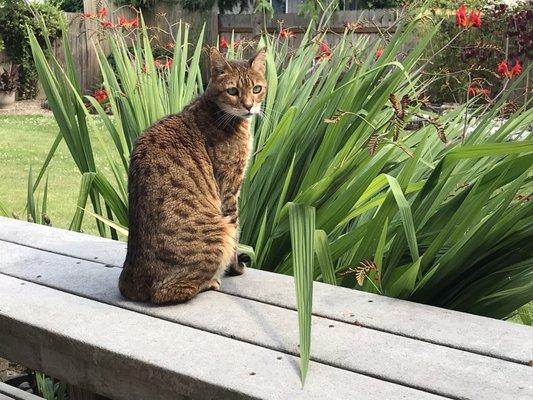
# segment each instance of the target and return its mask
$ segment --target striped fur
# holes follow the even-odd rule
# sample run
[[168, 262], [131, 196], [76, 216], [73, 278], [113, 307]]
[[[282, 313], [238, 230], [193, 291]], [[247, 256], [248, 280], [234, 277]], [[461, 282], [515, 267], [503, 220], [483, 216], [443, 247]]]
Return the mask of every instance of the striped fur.
[[[246, 114], [259, 110], [266, 91], [264, 75], [264, 49], [249, 61], [227, 61], [214, 49], [211, 54], [212, 78], [205, 93], [193, 102], [180, 114], [167, 116], [150, 127], [139, 138], [132, 154], [129, 175], [129, 234], [127, 255], [119, 282], [120, 291], [128, 300], [149, 301], [157, 304], [188, 301], [202, 290], [218, 289], [221, 277], [228, 266], [231, 274], [242, 274], [244, 269], [237, 261], [236, 248], [238, 241], [238, 195], [249, 154], [249, 123]], [[229, 95], [227, 87], [237, 87], [239, 95]], [[261, 84], [261, 93], [253, 93], [252, 88]]]

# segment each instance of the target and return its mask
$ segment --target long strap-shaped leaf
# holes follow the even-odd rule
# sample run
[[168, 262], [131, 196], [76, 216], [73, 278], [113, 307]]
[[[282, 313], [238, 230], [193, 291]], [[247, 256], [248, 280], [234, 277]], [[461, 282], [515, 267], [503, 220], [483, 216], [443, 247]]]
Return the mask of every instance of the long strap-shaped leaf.
[[315, 209], [312, 207], [291, 203], [289, 205], [289, 215], [293, 262], [296, 287], [296, 291], [300, 339], [300, 368], [302, 385], [304, 385], [308, 369], [310, 356], [311, 326], [312, 304], [313, 278], [314, 243], [315, 223]]

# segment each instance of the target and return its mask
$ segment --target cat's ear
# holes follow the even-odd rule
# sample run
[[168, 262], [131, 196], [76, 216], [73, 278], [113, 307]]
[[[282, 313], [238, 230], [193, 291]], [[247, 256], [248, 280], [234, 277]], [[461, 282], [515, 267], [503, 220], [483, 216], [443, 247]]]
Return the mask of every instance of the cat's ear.
[[249, 61], [250, 68], [264, 75], [265, 71], [266, 53], [266, 47], [262, 47]]
[[212, 76], [217, 75], [223, 73], [225, 69], [229, 67], [229, 65], [224, 56], [217, 48], [213, 47], [212, 47], [210, 51], [211, 73]]

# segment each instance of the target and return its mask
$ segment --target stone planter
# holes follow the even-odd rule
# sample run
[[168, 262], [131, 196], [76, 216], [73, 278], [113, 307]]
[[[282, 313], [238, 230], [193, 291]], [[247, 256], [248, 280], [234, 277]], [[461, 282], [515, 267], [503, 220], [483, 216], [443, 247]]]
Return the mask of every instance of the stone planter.
[[0, 109], [4, 109], [11, 108], [15, 102], [15, 91], [11, 92], [6, 92], [0, 91]]

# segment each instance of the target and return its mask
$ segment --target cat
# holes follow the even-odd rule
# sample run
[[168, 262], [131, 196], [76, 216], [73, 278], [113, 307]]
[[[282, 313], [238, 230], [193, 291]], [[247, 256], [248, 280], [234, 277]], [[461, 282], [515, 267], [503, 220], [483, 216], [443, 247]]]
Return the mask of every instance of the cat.
[[266, 93], [265, 63], [266, 49], [260, 49], [250, 60], [227, 60], [215, 47], [210, 50], [211, 77], [204, 93], [187, 106], [180, 114], [167, 116], [149, 127], [139, 138], [132, 153], [128, 180], [129, 202], [129, 232], [127, 254], [119, 280], [119, 288], [122, 295], [130, 300], [151, 302], [157, 304], [186, 302], [202, 291], [219, 288], [221, 278], [227, 268], [229, 274], [238, 275], [244, 273], [244, 265], [238, 261], [236, 249], [239, 237], [238, 196], [251, 148], [249, 118], [261, 113], [261, 105]]

